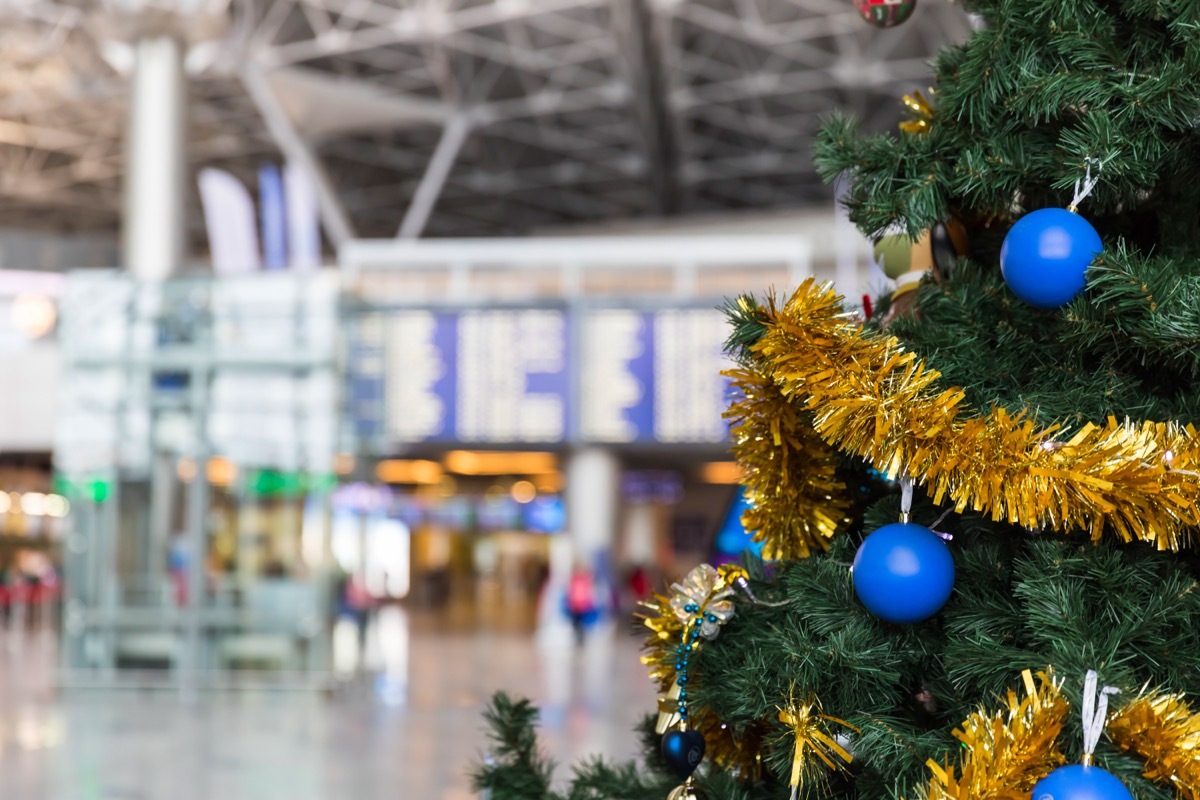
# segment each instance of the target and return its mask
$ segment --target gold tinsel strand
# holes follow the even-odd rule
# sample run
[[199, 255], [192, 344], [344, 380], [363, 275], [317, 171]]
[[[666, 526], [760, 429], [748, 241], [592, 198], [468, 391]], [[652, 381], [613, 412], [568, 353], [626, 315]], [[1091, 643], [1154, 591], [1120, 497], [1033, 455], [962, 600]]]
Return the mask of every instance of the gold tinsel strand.
[[742, 481], [750, 508], [742, 515], [743, 524], [763, 546], [762, 558], [769, 560], [796, 560], [828, 549], [830, 540], [844, 521], [851, 502], [845, 484], [836, 476], [837, 458], [832, 448], [824, 442], [770, 377], [744, 368], [724, 373], [732, 378], [735, 400], [724, 416], [732, 421], [733, 453], [743, 469]]
[[1186, 800], [1200, 800], [1200, 714], [1196, 714], [1180, 694], [1151, 693], [1139, 696], [1128, 703], [1108, 722], [1107, 733], [1116, 745], [1141, 757], [1146, 763], [1144, 775], [1149, 779], [1173, 785]]
[[1029, 800], [1030, 791], [1036, 782], [1066, 761], [1055, 743], [1068, 712], [1068, 704], [1050, 674], [1038, 673], [1039, 685], [1035, 686], [1033, 677], [1027, 669], [1022, 676], [1027, 696], [1019, 700], [1016, 692], [1008, 690], [1006, 709], [990, 715], [980, 711], [969, 716], [953, 734], [964, 746], [957, 777], [954, 767], [930, 760], [927, 765], [933, 774], [925, 793], [926, 800]]
[[853, 760], [852, 754], [828, 733], [826, 723], [834, 723], [856, 732], [859, 730], [843, 720], [821, 713], [819, 703], [812, 695], [801, 702], [790, 696], [787, 704], [779, 709], [779, 720], [790, 728], [794, 739], [793, 757], [789, 780], [792, 798], [796, 797], [800, 788], [821, 777], [824, 768], [833, 771], [843, 771]]
[[[958, 513], [968, 509], [990, 512], [991, 519], [1028, 527], [1066, 531], [1083, 528], [1096, 540], [1108, 529], [1125, 542], [1136, 539], [1154, 543], [1159, 549], [1180, 549], [1200, 520], [1200, 445], [1194, 426], [1172, 423], [1107, 420], [1103, 425], [1087, 424], [1068, 437], [1059, 426], [1040, 427], [1022, 411], [1013, 413], [1000, 406], [980, 415], [965, 407], [962, 388], [938, 389], [940, 374], [890, 336], [867, 331], [842, 306], [840, 296], [808, 279], [782, 309], [766, 309], [766, 332], [753, 348], [760, 369], [771, 375], [781, 392], [811, 414], [815, 430], [832, 445], [865, 458], [889, 476], [906, 476], [923, 485], [937, 504], [949, 499]], [[790, 418], [774, 395], [758, 390], [736, 412], [765, 432], [778, 428]], [[762, 456], [755, 455], [747, 470], [761, 466]]]

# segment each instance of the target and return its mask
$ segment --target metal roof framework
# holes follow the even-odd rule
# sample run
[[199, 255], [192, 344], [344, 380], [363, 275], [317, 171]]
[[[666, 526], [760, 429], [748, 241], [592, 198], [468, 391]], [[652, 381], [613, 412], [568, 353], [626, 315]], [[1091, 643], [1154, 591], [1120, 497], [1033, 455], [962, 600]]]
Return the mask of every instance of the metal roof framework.
[[849, 0], [147, 0], [10, 0], [0, 6], [0, 216], [5, 226], [105, 229], [118, 226], [128, 77], [133, 52], [122, 39], [122, 20], [174, 13], [180, 30], [203, 29], [188, 55], [192, 165], [228, 168], [253, 187], [258, 164], [283, 157], [307, 161], [318, 176], [328, 238], [434, 235], [504, 235], [608, 219], [806, 205], [832, 197], [811, 168], [810, 143], [822, 113], [839, 107], [860, 114], [869, 130], [889, 126], [899, 117], [899, 95], [926, 86], [935, 50], [968, 35], [967, 14], [945, 0], [924, 0], [909, 23], [882, 31], [864, 23]]

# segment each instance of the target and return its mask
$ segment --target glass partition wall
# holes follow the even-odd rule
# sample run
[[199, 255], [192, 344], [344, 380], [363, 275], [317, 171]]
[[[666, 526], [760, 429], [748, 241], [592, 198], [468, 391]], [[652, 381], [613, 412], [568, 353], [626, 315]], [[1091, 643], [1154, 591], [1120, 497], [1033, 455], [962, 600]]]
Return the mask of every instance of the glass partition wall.
[[186, 690], [264, 680], [319, 686], [328, 676], [330, 631], [335, 611], [329, 518], [338, 402], [336, 372], [338, 299], [336, 278], [326, 274], [266, 273], [233, 278], [141, 284], [118, 272], [90, 272], [73, 274], [62, 307], [64, 370], [55, 455], [58, 483], [73, 504], [64, 549], [63, 681], [68, 684], [159, 681]]

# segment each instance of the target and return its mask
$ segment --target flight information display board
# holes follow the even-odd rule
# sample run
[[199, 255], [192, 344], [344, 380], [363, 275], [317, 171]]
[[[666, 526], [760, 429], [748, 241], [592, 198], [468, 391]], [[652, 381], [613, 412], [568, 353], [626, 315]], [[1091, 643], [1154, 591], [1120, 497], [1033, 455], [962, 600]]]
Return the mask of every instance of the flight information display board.
[[728, 331], [724, 316], [719, 310], [686, 308], [650, 311], [605, 308], [586, 310], [583, 321], [581, 371], [581, 438], [588, 441], [605, 442], [720, 443], [728, 438], [728, 429], [721, 416], [728, 403], [728, 380], [719, 373], [729, 364], [722, 348]]
[[392, 439], [405, 442], [448, 441], [478, 443], [563, 442], [568, 436], [568, 373], [569, 329], [563, 309], [508, 309], [457, 311], [403, 310], [389, 313], [386, 320], [385, 359], [386, 434]]
[[728, 428], [721, 416], [729, 401], [728, 381], [720, 372], [731, 364], [722, 349], [728, 331], [725, 316], [717, 309], [688, 307], [656, 310], [581, 306], [564, 308], [374, 310], [360, 315], [349, 326], [347, 396], [350, 428], [361, 441], [384, 447], [398, 443], [443, 442], [475, 444], [591, 442], [630, 443], [720, 444], [728, 440]]

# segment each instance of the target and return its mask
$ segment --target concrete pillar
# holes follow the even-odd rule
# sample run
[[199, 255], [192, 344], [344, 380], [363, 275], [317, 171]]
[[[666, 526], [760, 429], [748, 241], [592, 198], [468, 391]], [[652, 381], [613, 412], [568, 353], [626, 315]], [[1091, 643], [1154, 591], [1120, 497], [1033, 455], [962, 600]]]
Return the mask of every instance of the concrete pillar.
[[656, 565], [657, 559], [658, 536], [661, 515], [659, 506], [647, 500], [629, 504], [625, 517], [624, 538], [622, 552], [625, 559], [632, 564], [640, 564], [648, 567]]
[[135, 66], [131, 78], [126, 145], [126, 164], [123, 230], [123, 251], [125, 267], [139, 280], [157, 281], [171, 277], [180, 267], [184, 253], [186, 178], [186, 95], [183, 60], [184, 44], [170, 33], [152, 33], [137, 39], [134, 44]]
[[566, 466], [565, 499], [567, 515], [567, 527], [575, 557], [593, 566], [598, 553], [612, 551], [617, 529], [619, 495], [620, 461], [612, 450], [601, 447], [583, 447], [569, 454]]

